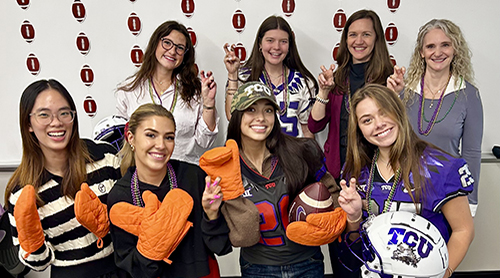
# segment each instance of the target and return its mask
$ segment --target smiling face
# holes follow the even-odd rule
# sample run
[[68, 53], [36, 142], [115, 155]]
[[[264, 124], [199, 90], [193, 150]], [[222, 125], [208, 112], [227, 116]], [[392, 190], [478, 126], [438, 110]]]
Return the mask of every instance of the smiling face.
[[347, 41], [347, 45], [348, 49], [352, 56], [353, 63], [356, 64], [370, 61], [374, 47], [376, 39], [376, 34], [374, 29], [372, 20], [368, 18], [363, 18], [354, 21], [348, 28]]
[[264, 58], [266, 64], [277, 65], [281, 65], [286, 57], [288, 53], [289, 49], [289, 38], [288, 33], [282, 30], [278, 29], [274, 29], [266, 32], [264, 35], [260, 44], [261, 51]]
[[[172, 71], [180, 65], [183, 61], [184, 55], [180, 55], [176, 53], [176, 47], [174, 46], [169, 50], [165, 50], [162, 45], [162, 41], [160, 39], [156, 48], [155, 55], [158, 63], [157, 66], [161, 67], [167, 71]], [[186, 37], [180, 32], [176, 30], [172, 30], [169, 35], [162, 37], [168, 39], [174, 43], [174, 44], [186, 46]]]
[[151, 116], [144, 119], [137, 127], [134, 134], [129, 131], [127, 135], [128, 137], [128, 142], [135, 147], [134, 156], [138, 172], [146, 174], [150, 173], [166, 173], [167, 168], [166, 166], [174, 149], [175, 129], [174, 121], [162, 116]]
[[397, 123], [383, 110], [379, 106], [372, 98], [368, 97], [358, 103], [356, 107], [357, 122], [358, 126], [366, 140], [373, 145], [378, 146], [381, 151], [389, 151], [397, 138], [399, 130]]
[[274, 126], [275, 118], [275, 109], [271, 102], [263, 99], [256, 102], [246, 109], [243, 114], [241, 121], [241, 135], [242, 145], [245, 145], [245, 143], [264, 143], [271, 132]]
[[423, 42], [423, 46], [420, 53], [422, 58], [425, 59], [426, 65], [426, 70], [430, 70], [436, 72], [449, 71], [451, 63], [453, 59], [455, 52], [453, 48], [451, 39], [439, 28], [436, 28], [429, 31], [424, 37]]
[[[34, 133], [38, 141], [42, 151], [46, 157], [51, 154], [56, 154], [66, 153], [68, 144], [72, 135], [74, 122], [66, 123], [61, 122], [56, 115], [63, 110], [71, 110], [70, 106], [67, 100], [56, 90], [50, 88], [41, 92], [37, 97], [31, 112], [29, 132]], [[48, 124], [40, 124], [36, 116], [41, 114], [46, 115], [53, 115], [53, 120]]]

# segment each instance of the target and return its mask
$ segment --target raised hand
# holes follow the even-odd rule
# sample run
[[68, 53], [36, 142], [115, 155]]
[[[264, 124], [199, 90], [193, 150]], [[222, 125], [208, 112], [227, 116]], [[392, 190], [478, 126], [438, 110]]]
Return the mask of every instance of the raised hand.
[[202, 83], [202, 94], [203, 104], [209, 107], [213, 107], [215, 104], [215, 98], [217, 89], [217, 85], [214, 79], [213, 73], [210, 71], [205, 72], [204, 70], [200, 70], [200, 75]]
[[352, 220], [358, 219], [362, 210], [362, 201], [360, 196], [357, 191], [356, 186], [356, 178], [351, 178], [349, 182], [349, 187], [344, 179], [340, 181], [340, 185], [342, 189], [339, 195], [338, 201], [343, 210], [347, 213], [347, 219]]
[[226, 67], [228, 74], [235, 75], [236, 75], [238, 70], [240, 66], [240, 61], [239, 57], [235, 54], [234, 50], [235, 46], [234, 44], [230, 45], [226, 42], [223, 47], [223, 48], [225, 52], [224, 63]]
[[406, 67], [402, 67], [394, 66], [394, 73], [387, 78], [387, 87], [395, 92], [399, 94], [404, 88], [405, 85], [404, 80], [404, 75], [406, 71]]
[[328, 92], [334, 87], [334, 80], [333, 75], [335, 67], [336, 66], [332, 63], [328, 69], [323, 65], [320, 68], [322, 72], [319, 74], [318, 79], [318, 83], [321, 91], [322, 90]]
[[220, 206], [222, 202], [222, 197], [223, 195], [221, 191], [220, 182], [221, 178], [218, 176], [212, 184], [210, 176], [205, 177], [206, 186], [202, 198], [202, 204], [203, 208], [209, 219], [209, 220], [213, 220], [217, 218]]

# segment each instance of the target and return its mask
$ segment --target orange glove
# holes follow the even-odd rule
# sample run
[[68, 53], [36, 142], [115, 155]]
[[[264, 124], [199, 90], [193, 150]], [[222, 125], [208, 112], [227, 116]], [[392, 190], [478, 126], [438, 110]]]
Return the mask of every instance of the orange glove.
[[45, 238], [37, 209], [35, 189], [32, 185], [26, 185], [23, 189], [16, 203], [14, 210], [14, 217], [16, 221], [16, 226], [18, 234], [18, 238], [22, 249], [28, 253], [23, 257], [26, 258], [31, 254], [43, 246]]
[[139, 237], [137, 244], [138, 251], [144, 256], [152, 260], [163, 260], [168, 263], [172, 263], [168, 258], [182, 240], [192, 225], [187, 219], [191, 212], [193, 205], [193, 201], [190, 195], [181, 189], [173, 189], [167, 194], [162, 203], [160, 203], [155, 195], [149, 191], [143, 192], [143, 199], [145, 203], [145, 208], [138, 207], [124, 202], [117, 203], [110, 209], [110, 218], [112, 223], [130, 233]]
[[244, 189], [241, 176], [239, 153], [238, 145], [233, 139], [228, 139], [225, 147], [218, 147], [204, 153], [200, 158], [200, 166], [214, 181], [217, 177], [221, 177], [221, 182], [220, 184], [223, 195], [223, 201], [231, 200], [240, 196], [244, 193]]
[[334, 211], [322, 213], [311, 214], [306, 217], [306, 221], [297, 221], [288, 225], [286, 232], [287, 237], [298, 244], [312, 246], [318, 246], [330, 243], [337, 239], [344, 230], [346, 226], [347, 215], [343, 209], [338, 206]]
[[103, 243], [102, 238], [108, 234], [109, 230], [109, 220], [107, 212], [107, 206], [101, 202], [97, 196], [89, 187], [86, 183], [82, 183], [80, 191], [78, 191], [75, 197], [74, 208], [76, 218], [80, 224], [86, 228], [98, 237], [97, 244], [98, 248], [103, 248]]

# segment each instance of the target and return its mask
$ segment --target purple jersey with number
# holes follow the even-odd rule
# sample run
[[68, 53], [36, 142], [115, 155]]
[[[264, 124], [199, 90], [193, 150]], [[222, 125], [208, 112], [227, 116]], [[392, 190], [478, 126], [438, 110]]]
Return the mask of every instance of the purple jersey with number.
[[[474, 180], [464, 159], [453, 157], [438, 150], [431, 148], [427, 148], [424, 153], [421, 159], [423, 166], [423, 175], [427, 181], [424, 194], [423, 199], [418, 205], [421, 211], [420, 215], [432, 222], [440, 231], [446, 242], [448, 241], [451, 231], [449, 225], [441, 211], [442, 206], [447, 202], [455, 197], [469, 195], [473, 189]], [[386, 182], [379, 173], [377, 167], [374, 168], [374, 176], [373, 189], [371, 199], [371, 209], [373, 214], [378, 215], [382, 212], [386, 203], [392, 186], [394, 181], [394, 176]], [[402, 179], [400, 179], [391, 205], [389, 211], [403, 211], [416, 212], [415, 205], [404, 186]], [[363, 199], [367, 199], [367, 183], [370, 172], [370, 166], [367, 166], [362, 169], [358, 182], [359, 186], [358, 191]], [[367, 216], [367, 207], [363, 206], [365, 216]], [[410, 173], [410, 182], [414, 181]]]
[[277, 162], [270, 177], [266, 177], [256, 172], [247, 165], [243, 159], [240, 159], [241, 171], [243, 183], [245, 190], [243, 196], [254, 203], [257, 207], [260, 213], [260, 225], [261, 239], [255, 246], [241, 248], [241, 254], [245, 260], [253, 264], [274, 265], [287, 265], [303, 261], [310, 258], [319, 251], [319, 247], [315, 247], [300, 245], [290, 240], [286, 237], [286, 228], [288, 224], [288, 216], [289, 196], [285, 182], [285, 177], [281, 168]]

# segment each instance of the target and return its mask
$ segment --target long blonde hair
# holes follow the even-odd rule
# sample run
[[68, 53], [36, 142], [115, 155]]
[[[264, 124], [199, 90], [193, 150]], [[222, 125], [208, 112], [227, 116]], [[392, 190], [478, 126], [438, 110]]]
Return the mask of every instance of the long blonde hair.
[[405, 80], [406, 87], [403, 102], [406, 103], [411, 99], [412, 99], [424, 73], [425, 73], [426, 67], [425, 59], [420, 56], [424, 46], [424, 39], [428, 32], [434, 29], [439, 29], [443, 31], [448, 38], [450, 38], [455, 53], [450, 66], [450, 71], [453, 76], [456, 77], [454, 86], [458, 86], [462, 77], [474, 86], [474, 73], [471, 61], [472, 53], [459, 27], [450, 20], [442, 19], [432, 19], [421, 27], [420, 27], [417, 39], [408, 70], [407, 76]]
[[[138, 126], [144, 121], [152, 116], [156, 116], [165, 117], [169, 119], [173, 122], [175, 129], [175, 121], [173, 115], [165, 108], [163, 106], [151, 103], [150, 103], [139, 106], [141, 107], [137, 108], [131, 116], [128, 123], [128, 131], [135, 135]], [[122, 158], [120, 168], [122, 176], [126, 173], [128, 168], [135, 165], [134, 151], [132, 149], [130, 145], [127, 141], [127, 134], [125, 134], [125, 140], [123, 141], [123, 145], [119, 153]]]

